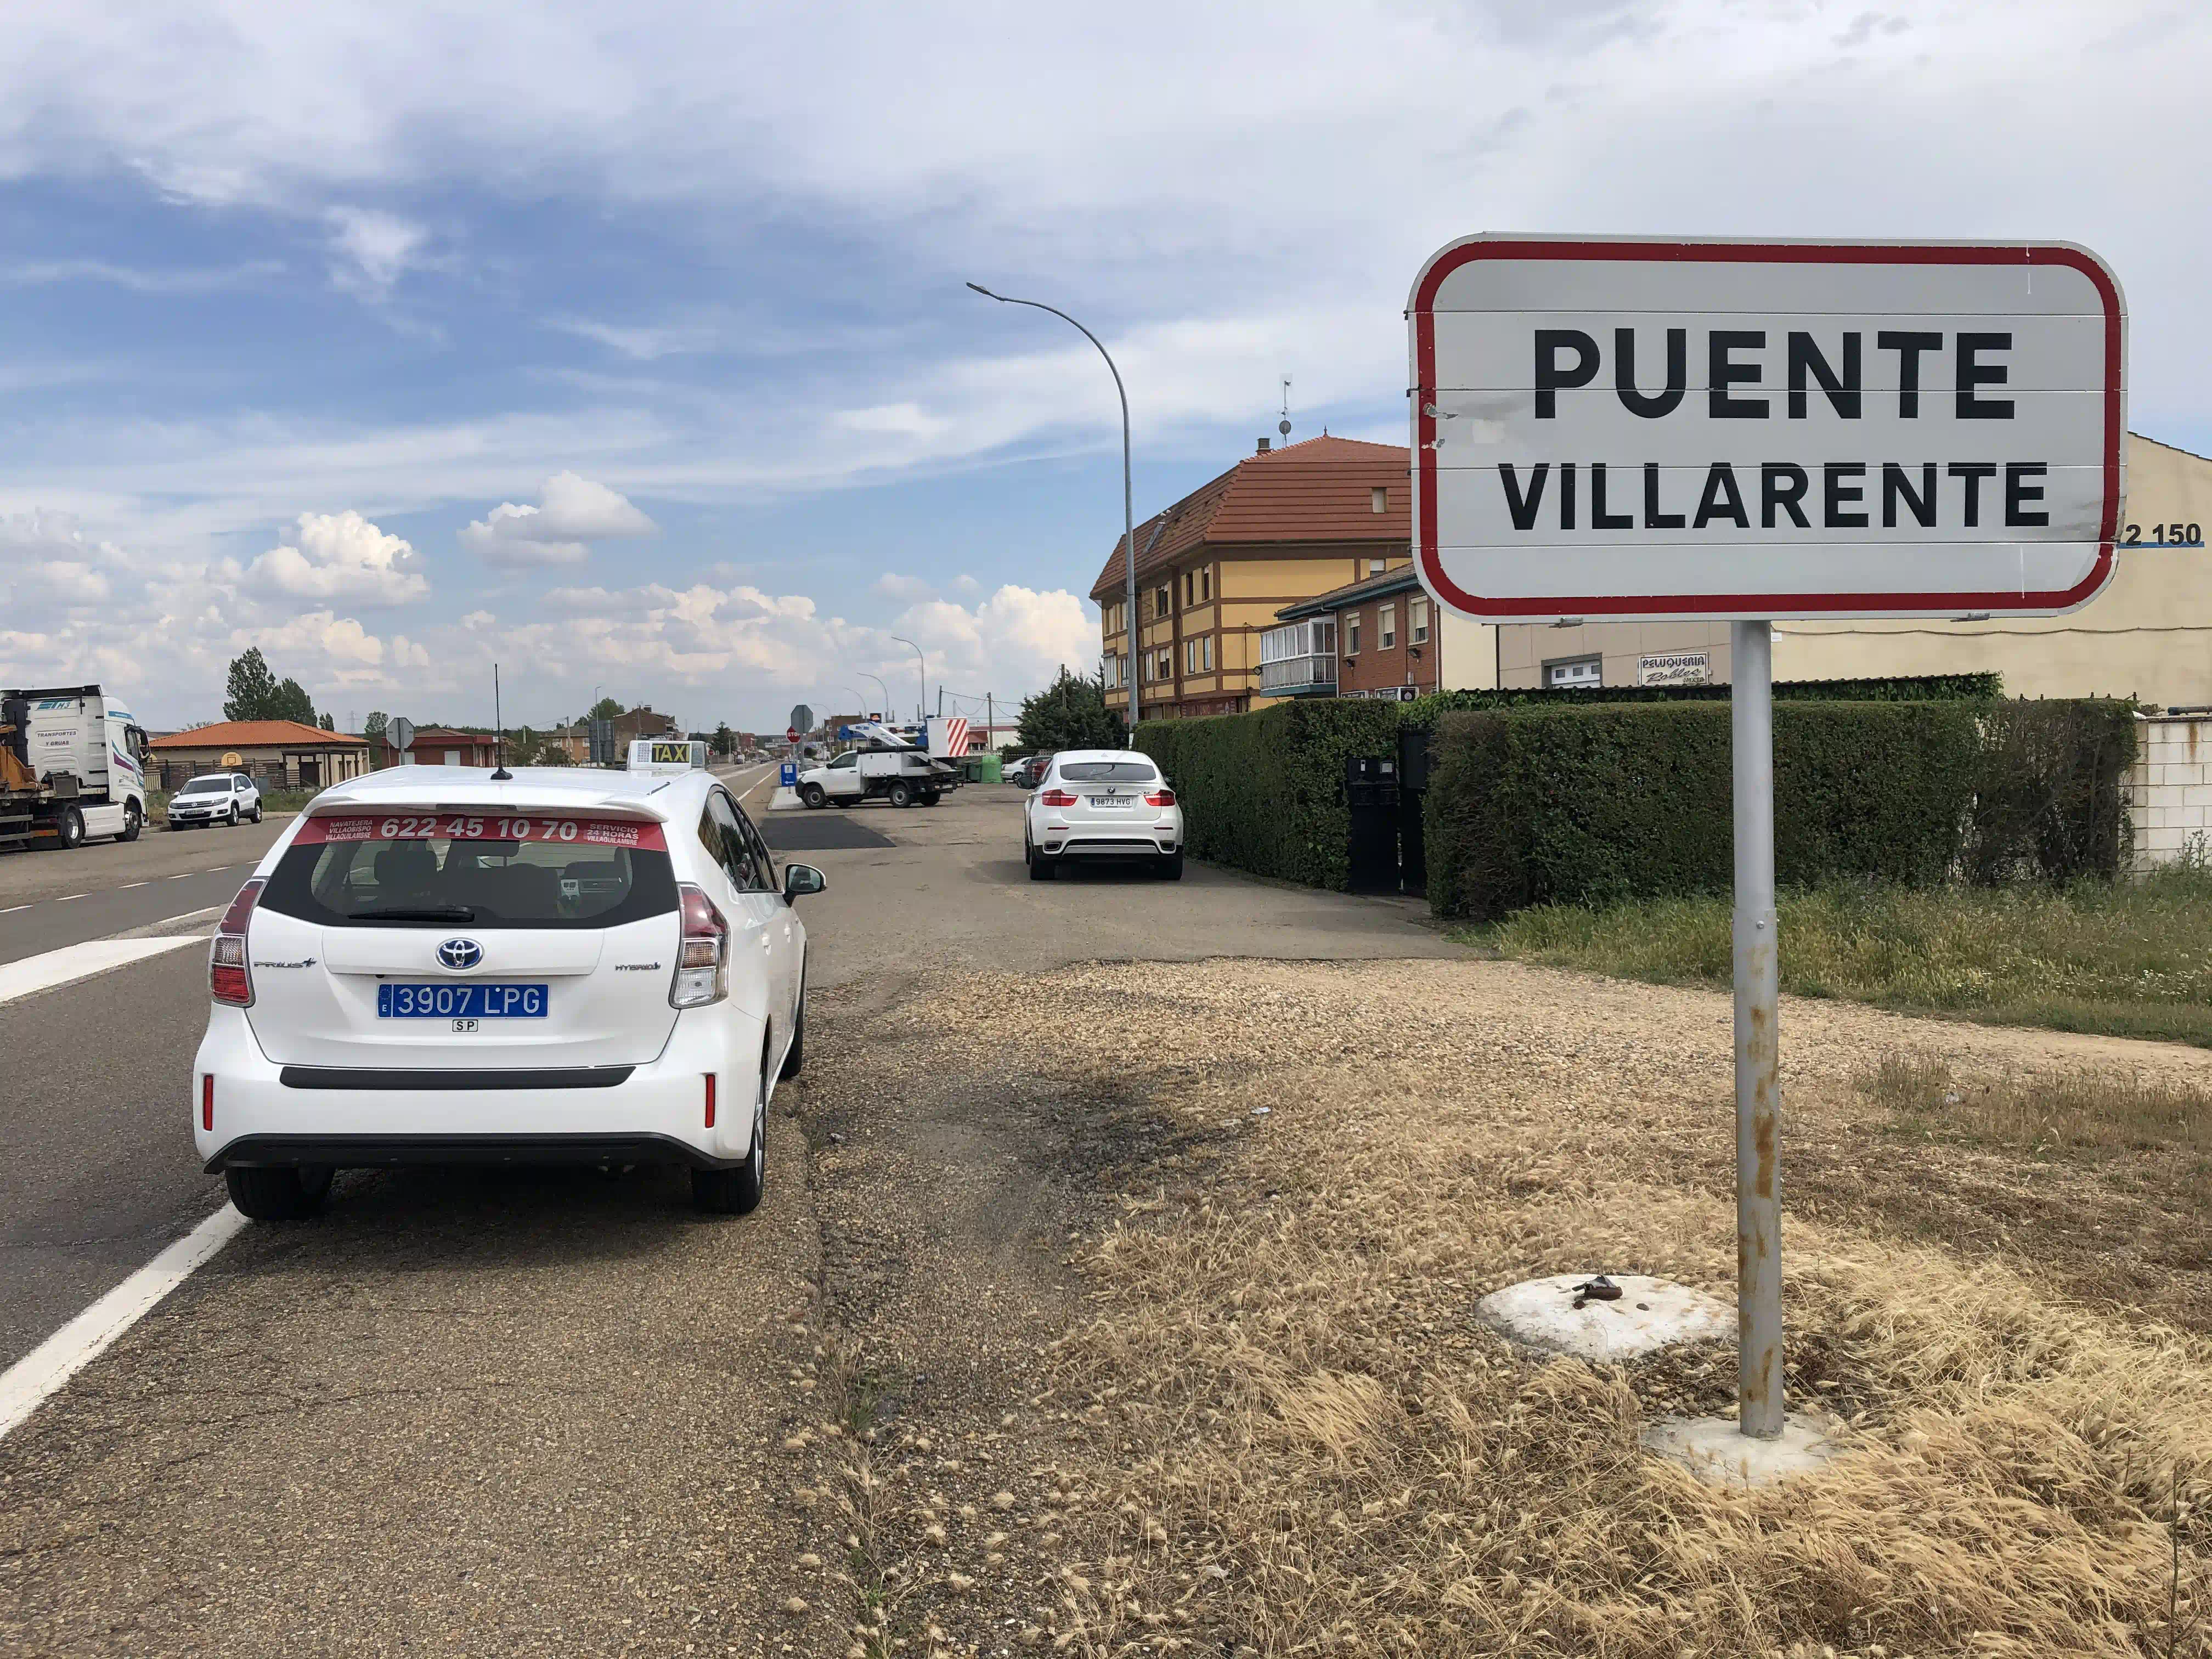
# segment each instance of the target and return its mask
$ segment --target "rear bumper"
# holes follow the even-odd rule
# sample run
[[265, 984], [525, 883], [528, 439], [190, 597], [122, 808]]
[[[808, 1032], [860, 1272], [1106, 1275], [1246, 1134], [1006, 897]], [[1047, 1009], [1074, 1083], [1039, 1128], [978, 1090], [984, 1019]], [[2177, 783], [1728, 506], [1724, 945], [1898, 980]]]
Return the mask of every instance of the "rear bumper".
[[[196, 1151], [210, 1174], [234, 1166], [309, 1164], [352, 1167], [449, 1163], [681, 1163], [704, 1169], [734, 1167], [749, 1155], [763, 1039], [761, 1022], [725, 1003], [679, 1016], [659, 1057], [638, 1066], [501, 1073], [402, 1072], [280, 1066], [262, 1054], [241, 1010], [216, 1006], [195, 1061], [191, 1107]], [[716, 1122], [705, 1123], [706, 1077], [716, 1078]], [[203, 1115], [203, 1089], [214, 1079], [213, 1127]]]
[[1123, 827], [1091, 823], [1075, 825], [1048, 824], [1042, 831], [1039, 850], [1053, 859], [1079, 860], [1091, 859], [1109, 860], [1170, 856], [1181, 845], [1181, 825], [1171, 821]]

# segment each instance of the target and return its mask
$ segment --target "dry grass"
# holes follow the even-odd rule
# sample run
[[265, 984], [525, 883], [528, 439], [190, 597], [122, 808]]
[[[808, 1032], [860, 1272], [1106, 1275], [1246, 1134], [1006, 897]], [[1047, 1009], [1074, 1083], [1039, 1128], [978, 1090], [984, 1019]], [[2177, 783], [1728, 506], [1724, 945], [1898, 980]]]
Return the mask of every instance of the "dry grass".
[[2107, 1067], [2060, 1070], [2029, 1077], [2010, 1071], [1962, 1079], [1947, 1060], [1926, 1053], [1901, 1051], [1883, 1055], [1861, 1082], [1869, 1100], [1893, 1111], [1905, 1133], [1931, 1138], [1956, 1136], [2031, 1153], [2187, 1151], [2201, 1155], [2212, 1146], [2212, 1092], [2167, 1078], [2146, 1078]]
[[[1649, 1024], [1625, 1030], [1617, 1003], [1511, 967], [1223, 965], [1088, 970], [1024, 982], [998, 1035], [1022, 1052], [1050, 1052], [1071, 1094], [1142, 1066], [1156, 1082], [1147, 1106], [1194, 1127], [1245, 1123], [1237, 1151], [1164, 1158], [1152, 1188], [1085, 1260], [1097, 1315], [1056, 1350], [1057, 1402], [1088, 1428], [1083, 1585], [1035, 1635], [1063, 1651], [1372, 1655], [2149, 1654], [2200, 1651], [2201, 1504], [2212, 1480], [2212, 1341], [2054, 1296], [2028, 1256], [1881, 1240], [1850, 1213], [1792, 1214], [1787, 1240], [1790, 1389], [1847, 1419], [1854, 1455], [1787, 1486], [1745, 1494], [1710, 1489], [1640, 1451], [1639, 1431], [1660, 1413], [1726, 1409], [1733, 1369], [1724, 1349], [1617, 1370], [1517, 1356], [1474, 1323], [1472, 1305], [1488, 1289], [1532, 1274], [1600, 1268], [1657, 1273], [1725, 1293], [1734, 1273], [1721, 1048], [1683, 1034], [1685, 993], [1642, 993]], [[1847, 1141], [1865, 1125], [1854, 1080], [1877, 1042], [1800, 1043], [1791, 1135]]]

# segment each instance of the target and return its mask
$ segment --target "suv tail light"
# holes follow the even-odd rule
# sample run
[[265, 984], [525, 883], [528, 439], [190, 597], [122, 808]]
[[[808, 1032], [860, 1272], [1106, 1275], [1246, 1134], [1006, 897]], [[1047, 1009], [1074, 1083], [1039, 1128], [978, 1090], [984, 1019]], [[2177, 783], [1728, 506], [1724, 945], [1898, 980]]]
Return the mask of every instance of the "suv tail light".
[[1057, 788], [1045, 790], [1040, 797], [1041, 804], [1051, 807], [1069, 807], [1077, 804], [1078, 798], [1074, 793]]
[[258, 878], [245, 883], [222, 916], [211, 945], [210, 973], [210, 995], [216, 1003], [241, 1007], [251, 1006], [254, 998], [247, 958], [247, 930], [251, 916], [264, 883]]
[[1155, 807], [1171, 806], [1176, 805], [1176, 797], [1171, 789], [1164, 787], [1158, 790], [1148, 793], [1144, 797], [1145, 804]]
[[678, 965], [670, 995], [671, 1006], [681, 1009], [718, 1002], [726, 995], [730, 933], [726, 921], [702, 888], [684, 883], [679, 886], [683, 931]]

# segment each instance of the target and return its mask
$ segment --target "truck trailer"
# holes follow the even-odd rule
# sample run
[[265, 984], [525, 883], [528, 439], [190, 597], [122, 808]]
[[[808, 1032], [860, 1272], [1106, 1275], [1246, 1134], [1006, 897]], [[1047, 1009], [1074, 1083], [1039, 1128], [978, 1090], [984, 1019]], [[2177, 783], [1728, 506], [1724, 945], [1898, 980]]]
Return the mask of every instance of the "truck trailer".
[[125, 842], [137, 839], [146, 822], [145, 764], [148, 735], [120, 701], [95, 684], [75, 687], [0, 689], [0, 848], [75, 848], [89, 838], [108, 836]]

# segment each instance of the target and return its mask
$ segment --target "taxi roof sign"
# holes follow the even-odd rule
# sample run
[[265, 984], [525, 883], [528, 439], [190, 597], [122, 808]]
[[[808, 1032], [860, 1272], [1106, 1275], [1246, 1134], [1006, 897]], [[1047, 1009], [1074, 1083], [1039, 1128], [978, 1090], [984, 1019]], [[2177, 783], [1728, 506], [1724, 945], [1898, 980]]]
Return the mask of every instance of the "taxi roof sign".
[[708, 764], [708, 744], [702, 739], [636, 739], [630, 743], [627, 769], [633, 773], [652, 775], [675, 775], [694, 769], [704, 769]]

